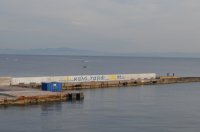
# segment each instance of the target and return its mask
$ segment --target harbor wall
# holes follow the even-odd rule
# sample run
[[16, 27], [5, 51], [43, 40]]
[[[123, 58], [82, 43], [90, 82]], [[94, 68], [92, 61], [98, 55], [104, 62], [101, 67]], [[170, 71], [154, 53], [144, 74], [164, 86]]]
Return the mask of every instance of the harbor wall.
[[157, 83], [162, 84], [179, 83], [183, 83], [196, 82], [200, 82], [200, 77], [160, 77], [157, 81]]
[[122, 74], [102, 75], [90, 75], [70, 76], [59, 76], [39, 77], [17, 77], [13, 78], [9, 77], [1, 77], [0, 80], [0, 86], [10, 86], [8, 85], [30, 88], [34, 88], [41, 89], [41, 83], [44, 82], [63, 82], [62, 89], [65, 90], [83, 89], [90, 88], [97, 88], [118, 87], [134, 86], [143, 85], [162, 84], [179, 83], [200, 82], [200, 77], [187, 77], [167, 76], [158, 76], [157, 77], [155, 73], [148, 73], [144, 74]]
[[58, 76], [40, 77], [22, 77], [12, 78], [11, 81], [11, 85], [26, 84], [34, 84], [32, 83], [41, 84], [43, 82], [61, 82], [65, 83], [69, 82], [74, 83], [79, 82], [94, 82], [111, 81], [115, 81], [132, 80], [139, 80], [150, 79], [154, 79], [156, 78], [156, 74], [154, 73], [145, 73], [143, 74], [120, 74], [102, 75], [87, 75], [69, 76]]

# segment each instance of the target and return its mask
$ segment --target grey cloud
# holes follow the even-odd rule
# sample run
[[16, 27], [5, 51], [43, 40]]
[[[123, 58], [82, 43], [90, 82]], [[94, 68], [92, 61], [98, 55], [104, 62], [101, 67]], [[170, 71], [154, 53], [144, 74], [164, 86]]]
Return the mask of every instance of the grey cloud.
[[199, 44], [200, 40], [199, 36], [200, 30], [200, 1], [196, 0], [102, 0], [100, 1], [88, 0], [21, 0], [0, 0], [0, 15], [1, 19], [0, 24], [0, 48], [7, 48], [11, 47], [22, 48], [57, 47], [64, 47], [99, 50], [113, 52], [164, 52], [199, 52], [200, 46]]

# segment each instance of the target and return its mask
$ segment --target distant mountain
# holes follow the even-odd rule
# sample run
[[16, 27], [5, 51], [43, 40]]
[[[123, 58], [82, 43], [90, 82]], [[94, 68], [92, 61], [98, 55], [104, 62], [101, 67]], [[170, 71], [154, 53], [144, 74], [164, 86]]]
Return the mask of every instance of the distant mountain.
[[163, 52], [165, 53], [161, 52], [156, 52], [152, 53], [154, 52], [151, 52], [147, 53], [123, 53], [119, 55], [122, 56], [128, 56], [143, 57], [167, 57], [172, 58], [170, 57], [175, 58], [173, 57], [182, 58], [200, 58], [200, 53], [192, 53], [176, 52]]
[[92, 56], [103, 55], [106, 53], [90, 50], [84, 50], [68, 48], [45, 48], [43, 49], [25, 49], [21, 50], [17, 49], [0, 49], [0, 54], [8, 54], [25, 55], [90, 55]]
[[200, 58], [200, 53], [191, 53], [173, 52], [168, 52], [162, 53], [164, 52], [160, 52], [152, 53], [154, 52], [142, 53], [141, 52], [135, 53], [111, 53], [98, 51], [90, 50], [73, 49], [71, 48], [45, 48], [41, 49], [28, 49], [24, 50], [14, 49], [0, 49], [0, 54], [7, 54], [24, 55], [70, 55], [95, 56], [125, 56], [142, 57], [183, 57], [196, 58]]

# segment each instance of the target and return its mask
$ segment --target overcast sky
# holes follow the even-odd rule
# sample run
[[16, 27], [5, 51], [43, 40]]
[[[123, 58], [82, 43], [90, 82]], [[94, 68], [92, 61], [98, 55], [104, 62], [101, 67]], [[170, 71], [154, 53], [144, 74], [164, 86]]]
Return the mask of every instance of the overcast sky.
[[127, 52], [131, 53], [138, 52], [200, 52], [200, 0], [0, 0], [0, 48], [14, 48], [19, 49], [42, 48], [55, 48], [64, 47], [80, 49], [87, 49], [101, 51], [122, 53], [123, 52]]

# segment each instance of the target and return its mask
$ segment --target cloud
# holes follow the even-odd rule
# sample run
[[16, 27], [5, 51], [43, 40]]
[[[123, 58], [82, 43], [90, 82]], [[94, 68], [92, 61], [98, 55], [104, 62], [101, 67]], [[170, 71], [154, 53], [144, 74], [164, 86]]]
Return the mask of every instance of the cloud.
[[[196, 0], [103, 0], [99, 1], [89, 0], [22, 0], [0, 0], [0, 15], [1, 19], [0, 24], [0, 31], [7, 31], [5, 32], [0, 32], [1, 43], [0, 48], [16, 47], [21, 48], [55, 47], [65, 47], [100, 50], [114, 52], [148, 52], [161, 51], [199, 52], [200, 46], [199, 47], [200, 19], [200, 1]], [[178, 47], [183, 47], [184, 45], [185, 49]]]

